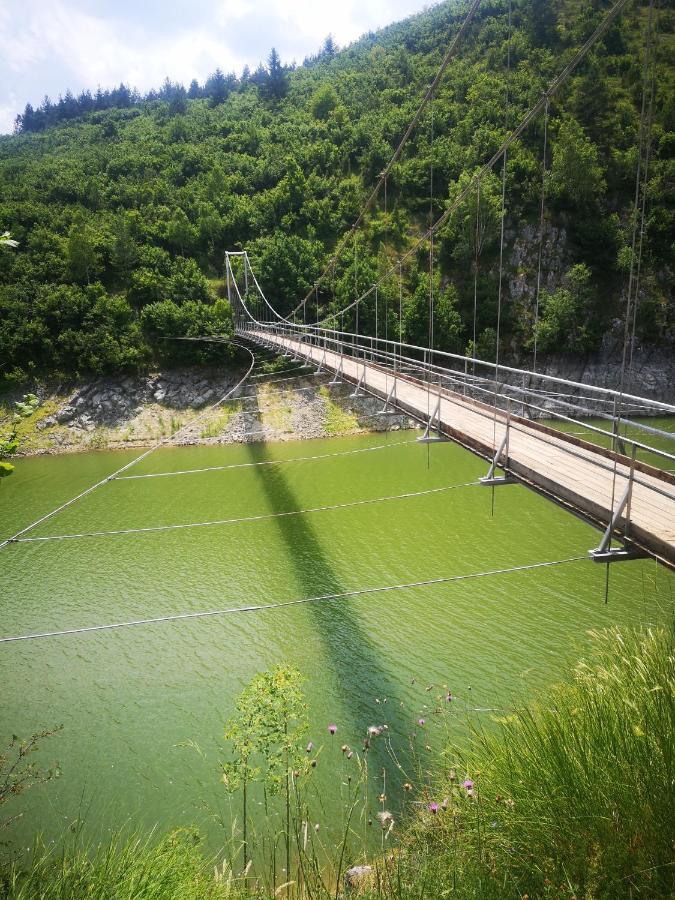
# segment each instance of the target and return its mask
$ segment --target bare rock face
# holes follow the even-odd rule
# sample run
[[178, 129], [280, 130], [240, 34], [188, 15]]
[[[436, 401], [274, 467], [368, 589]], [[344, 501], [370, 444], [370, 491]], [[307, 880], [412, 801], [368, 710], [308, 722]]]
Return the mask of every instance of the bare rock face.
[[[511, 235], [512, 249], [508, 264], [510, 271], [508, 284], [510, 298], [519, 306], [530, 307], [535, 301], [539, 252], [539, 228], [532, 225], [526, 225], [518, 235]], [[566, 250], [567, 236], [565, 228], [558, 228], [545, 222], [543, 235], [541, 267], [541, 288], [549, 292], [555, 291], [561, 284], [569, 264], [568, 255]]]
[[147, 404], [158, 404], [170, 410], [184, 410], [190, 408], [200, 408], [224, 395], [234, 383], [234, 375], [220, 373], [206, 376], [203, 371], [183, 370], [164, 374], [100, 379], [75, 389], [54, 416], [56, 423], [78, 429], [91, 430], [91, 426], [116, 427], [128, 421], [144, 409]]

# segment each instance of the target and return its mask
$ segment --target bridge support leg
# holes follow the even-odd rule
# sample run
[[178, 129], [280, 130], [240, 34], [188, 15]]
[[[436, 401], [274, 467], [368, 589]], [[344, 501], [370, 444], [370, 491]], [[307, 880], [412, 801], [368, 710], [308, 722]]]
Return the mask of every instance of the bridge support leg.
[[394, 376], [394, 382], [385, 400], [384, 406], [375, 414], [380, 415], [395, 415], [397, 411], [395, 408], [396, 400], [396, 376]]
[[504, 466], [507, 466], [509, 457], [508, 450], [510, 427], [510, 416], [507, 420], [507, 428], [501, 443], [495, 454], [488, 471], [487, 475], [479, 479], [481, 484], [489, 486], [496, 486], [515, 483], [516, 479], [506, 473], [504, 476], [495, 476], [495, 471], [499, 464], [503, 453], [504, 455]]
[[449, 440], [444, 434], [441, 429], [441, 417], [440, 413], [441, 399], [440, 394], [437, 399], [436, 405], [428, 421], [424, 432], [422, 436], [417, 438], [417, 442], [424, 443], [444, 442]]
[[328, 383], [329, 386], [334, 386], [342, 384], [343, 366], [343, 355], [341, 351], [338, 367], [335, 373], [333, 378]]
[[356, 386], [354, 391], [350, 394], [350, 398], [357, 398], [361, 396], [361, 389], [366, 377], [366, 366], [364, 361], [363, 369]]
[[323, 365], [325, 362], [325, 350], [324, 348], [323, 354], [319, 362], [317, 369], [316, 369], [314, 375], [318, 375], [323, 373]]
[[594, 562], [605, 563], [630, 560], [644, 557], [645, 553], [634, 547], [623, 547], [611, 548], [612, 535], [625, 509], [626, 511], [626, 522], [623, 535], [627, 536], [630, 528], [630, 511], [634, 478], [634, 467], [636, 448], [633, 444], [633, 453], [630, 473], [627, 485], [611, 517], [600, 544], [597, 548], [589, 551], [589, 555]]

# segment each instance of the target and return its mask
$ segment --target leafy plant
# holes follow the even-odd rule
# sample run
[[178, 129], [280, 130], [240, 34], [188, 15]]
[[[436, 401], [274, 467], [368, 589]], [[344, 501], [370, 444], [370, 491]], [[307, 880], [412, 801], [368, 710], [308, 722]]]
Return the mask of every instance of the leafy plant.
[[19, 444], [15, 431], [13, 431], [8, 438], [0, 439], [0, 479], [11, 475], [14, 470], [14, 466], [10, 463], [6, 461], [8, 457], [12, 456], [17, 451]]
[[[34, 785], [47, 782], [59, 776], [60, 772], [58, 765], [54, 764], [45, 770], [32, 760], [32, 755], [38, 751], [41, 742], [45, 739], [51, 737], [59, 731], [61, 727], [33, 734], [28, 740], [21, 740], [17, 735], [13, 735], [5, 750], [0, 753], [0, 809], [13, 799], [17, 797]], [[7, 818], [0, 818], [0, 830], [4, 829], [21, 816], [20, 812], [11, 815]]]
[[291, 832], [290, 828], [291, 782], [294, 773], [305, 769], [308, 763], [299, 743], [307, 732], [307, 709], [301, 689], [302, 678], [297, 669], [277, 665], [271, 670], [258, 674], [244, 690], [235, 703], [236, 713], [226, 724], [225, 737], [231, 748], [231, 757], [222, 764], [223, 781], [228, 791], [242, 790], [243, 856], [245, 871], [248, 863], [248, 794], [251, 783], [259, 779], [272, 795], [283, 793], [285, 820], [286, 872], [290, 873]]

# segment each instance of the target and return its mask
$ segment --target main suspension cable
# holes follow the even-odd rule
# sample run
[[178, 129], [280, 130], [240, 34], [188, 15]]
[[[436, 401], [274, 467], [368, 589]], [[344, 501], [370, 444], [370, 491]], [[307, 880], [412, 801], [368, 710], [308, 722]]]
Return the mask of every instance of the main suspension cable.
[[[351, 233], [355, 233], [378, 196], [381, 189], [386, 182], [401, 154], [408, 140], [418, 124], [424, 112], [426, 106], [430, 101], [472, 20], [480, 5], [481, 0], [473, 0], [471, 5], [442, 62], [434, 78], [425, 93], [419, 107], [407, 128], [388, 164], [380, 174], [376, 185], [369, 196], [360, 213], [348, 232], [344, 235], [319, 277], [318, 282], [322, 281], [332, 265], [334, 266]], [[293, 312], [298, 310], [311, 294], [311, 289], [304, 299], [298, 305]]]
[[[569, 76], [585, 58], [592, 47], [606, 32], [622, 9], [634, 0], [616, 0], [603, 19], [582, 46], [549, 85], [538, 101], [528, 110], [514, 129], [505, 139], [493, 155], [467, 183], [432, 226], [419, 236], [417, 240], [401, 257], [402, 263], [414, 256], [425, 242], [444, 225], [470, 194], [516, 141], [565, 82]], [[373, 292], [375, 285], [374, 284], [339, 312], [346, 312], [356, 307]], [[396, 264], [382, 276], [379, 283], [396, 269]]]

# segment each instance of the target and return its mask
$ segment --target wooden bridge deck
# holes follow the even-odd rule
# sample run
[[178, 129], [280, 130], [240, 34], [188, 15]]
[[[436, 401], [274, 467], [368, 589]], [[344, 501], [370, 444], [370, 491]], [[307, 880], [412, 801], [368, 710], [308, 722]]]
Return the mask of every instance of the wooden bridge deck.
[[[507, 472], [601, 526], [606, 527], [629, 481], [631, 462], [628, 458], [523, 418], [510, 416]], [[671, 566], [675, 566], [675, 479], [672, 475], [641, 463], [636, 463], [630, 505], [629, 542]], [[446, 435], [491, 461], [508, 428], [506, 413], [489, 406], [443, 388], [440, 398], [440, 428]], [[439, 400], [439, 389], [405, 375], [396, 376], [396, 407], [426, 421]], [[363, 375], [363, 387], [384, 400], [392, 389], [394, 374], [373, 363], [345, 356], [342, 361], [343, 378], [355, 385]], [[323, 365], [328, 371], [339, 371], [340, 354], [284, 336], [256, 330], [242, 332], [247, 336], [294, 352], [300, 357]], [[623, 516], [617, 521], [617, 533], [623, 532], [626, 522]], [[616, 461], [616, 483], [613, 482]]]

